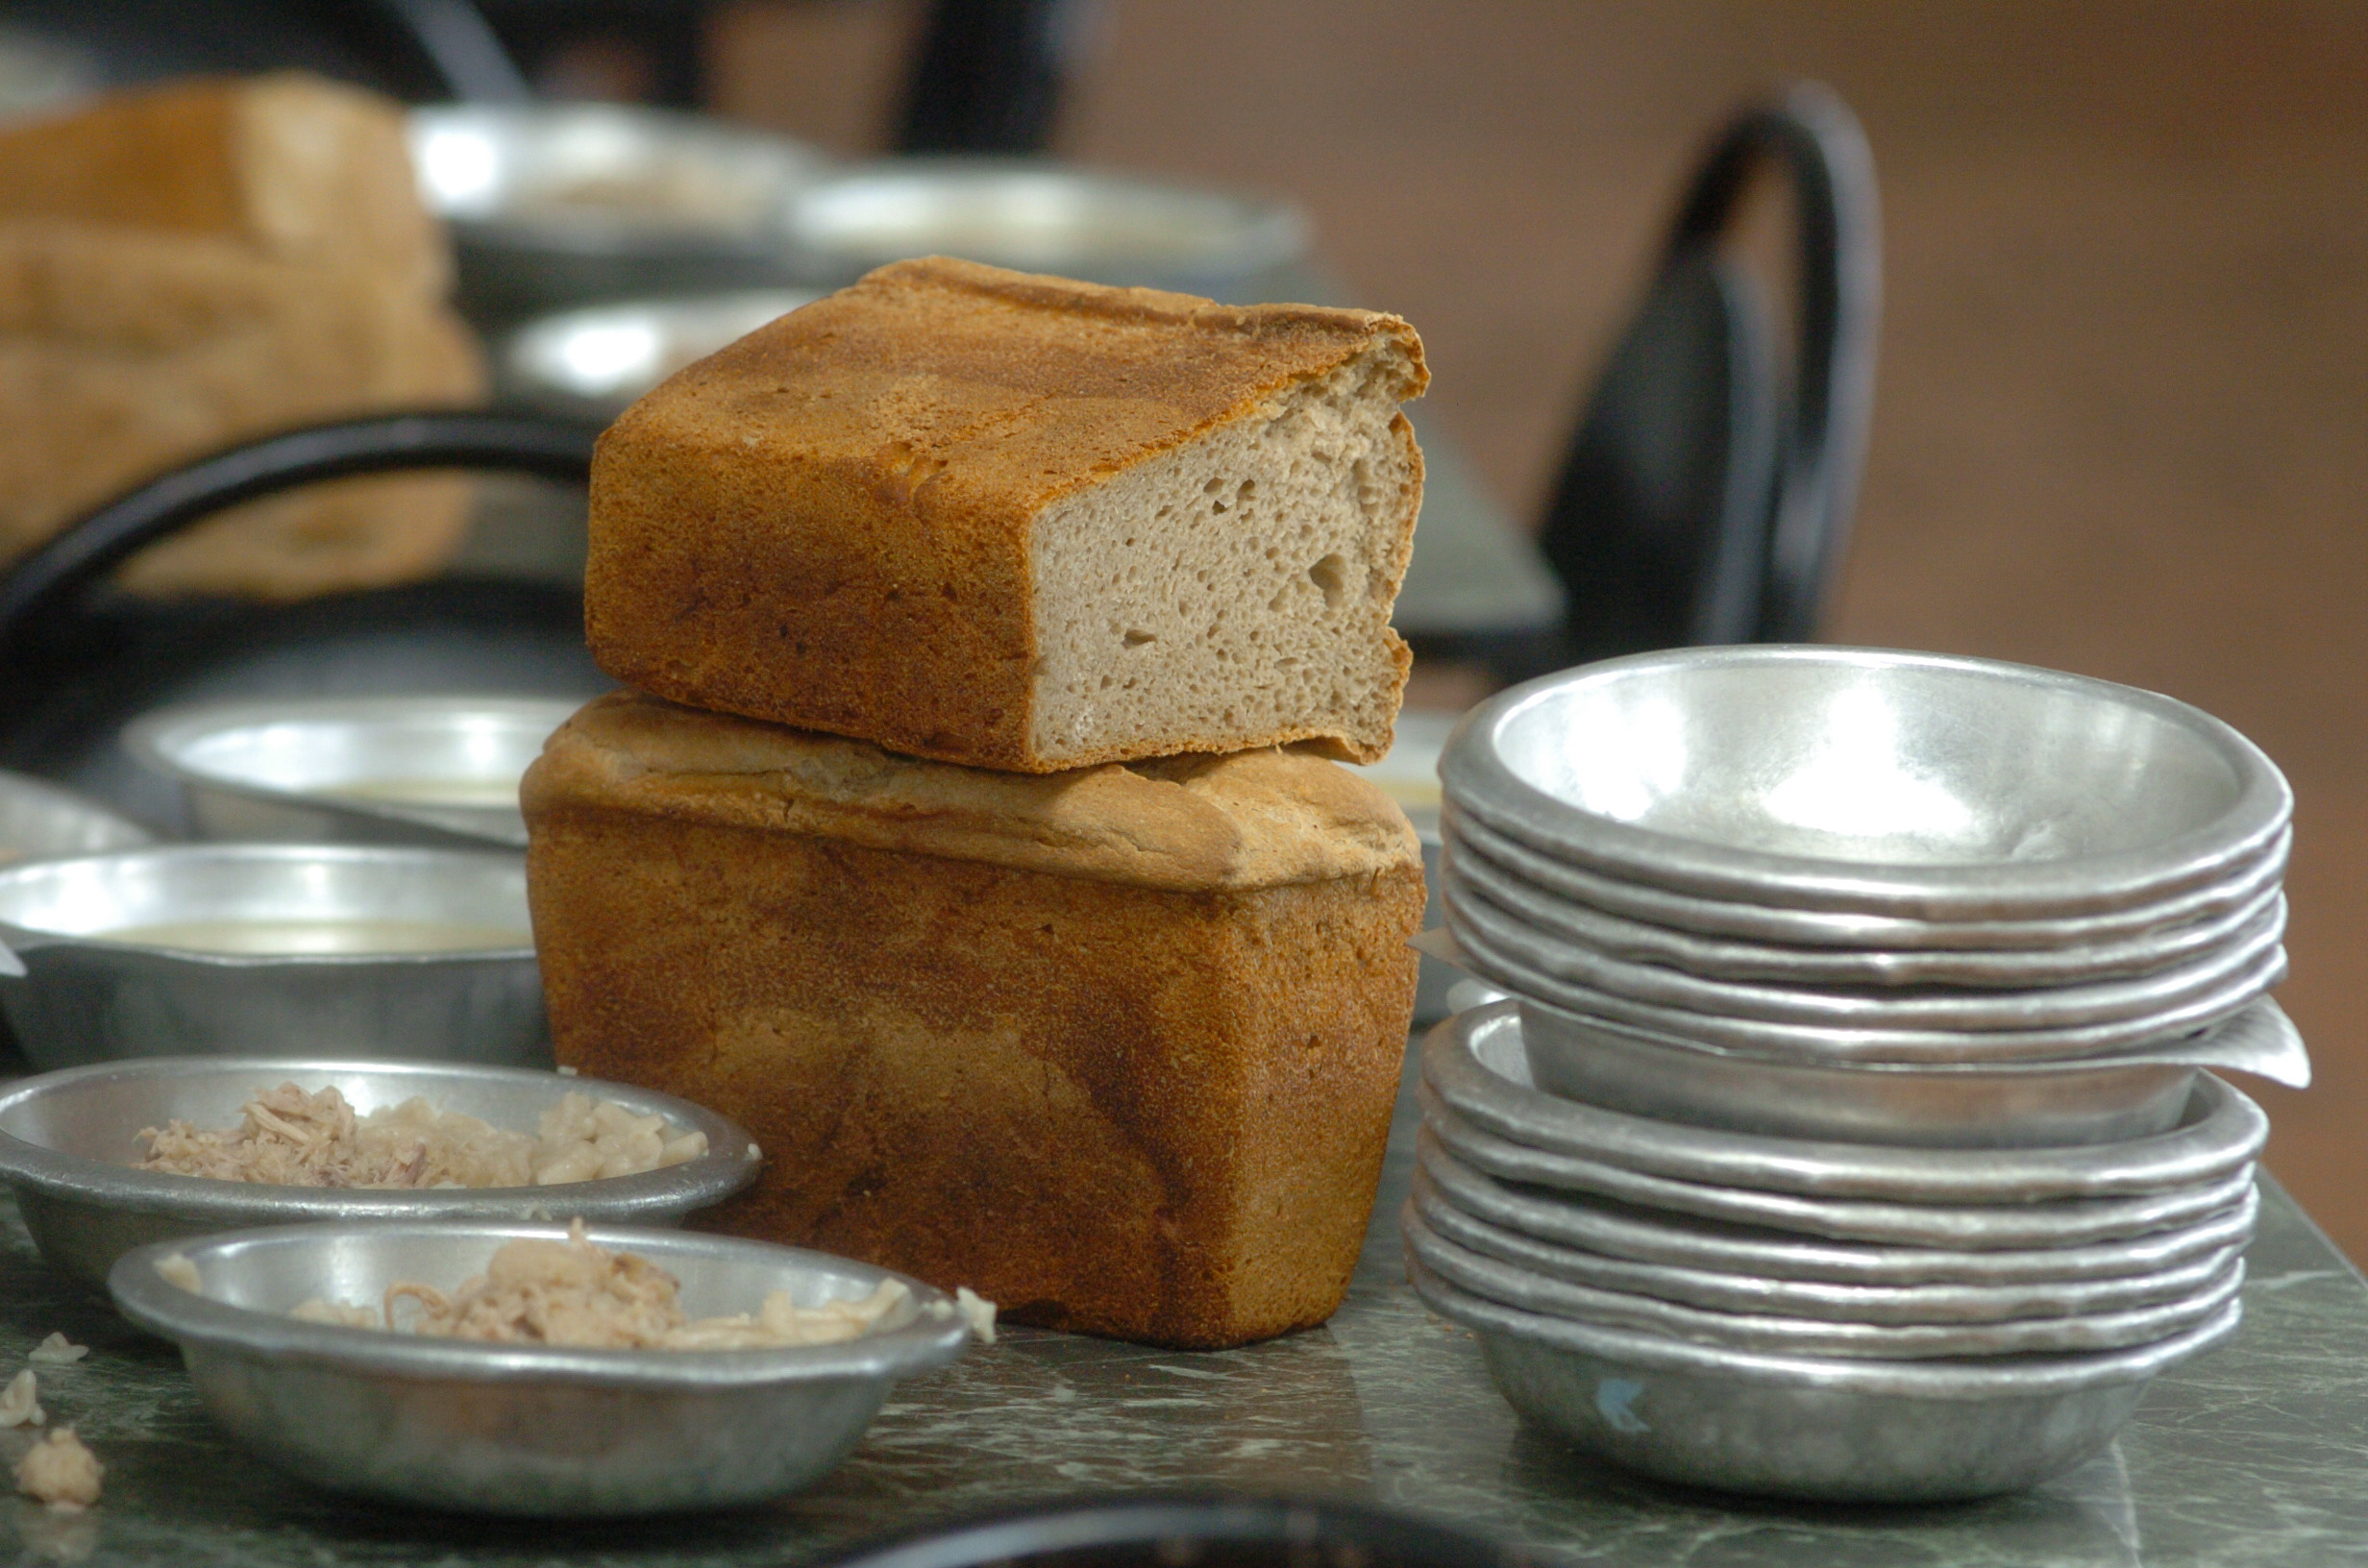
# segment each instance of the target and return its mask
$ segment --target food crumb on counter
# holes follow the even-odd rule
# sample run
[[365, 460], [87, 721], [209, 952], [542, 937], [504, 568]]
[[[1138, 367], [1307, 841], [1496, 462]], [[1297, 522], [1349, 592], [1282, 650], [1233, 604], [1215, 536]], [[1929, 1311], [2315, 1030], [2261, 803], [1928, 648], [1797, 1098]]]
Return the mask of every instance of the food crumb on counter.
[[996, 1304], [984, 1298], [967, 1286], [958, 1286], [955, 1293], [955, 1305], [975, 1336], [983, 1343], [991, 1345], [996, 1341]]
[[157, 1274], [168, 1283], [192, 1293], [202, 1293], [203, 1285], [202, 1278], [195, 1264], [183, 1254], [176, 1252], [158, 1259], [154, 1266]]
[[561, 1065], [555, 1069], [559, 1076], [573, 1077], [578, 1076], [580, 1069], [571, 1066]]
[[26, 1425], [39, 1426], [45, 1423], [46, 1413], [37, 1402], [37, 1384], [36, 1374], [29, 1368], [17, 1373], [0, 1392], [0, 1428], [12, 1428]]
[[29, 1353], [26, 1360], [33, 1364], [60, 1366], [73, 1364], [88, 1355], [88, 1346], [73, 1344], [62, 1332], [52, 1332]]
[[291, 1082], [259, 1093], [243, 1107], [238, 1127], [205, 1131], [181, 1118], [137, 1135], [146, 1151], [139, 1169], [256, 1184], [350, 1188], [417, 1189], [547, 1185], [636, 1174], [688, 1162], [708, 1152], [705, 1134], [677, 1129], [660, 1115], [640, 1115], [622, 1105], [571, 1090], [541, 1114], [534, 1136], [502, 1129], [461, 1113], [435, 1108], [418, 1097], [359, 1115], [333, 1085], [309, 1093]]
[[15, 1468], [18, 1489], [59, 1511], [78, 1511], [98, 1502], [105, 1466], [78, 1437], [70, 1425], [53, 1429], [24, 1456]]

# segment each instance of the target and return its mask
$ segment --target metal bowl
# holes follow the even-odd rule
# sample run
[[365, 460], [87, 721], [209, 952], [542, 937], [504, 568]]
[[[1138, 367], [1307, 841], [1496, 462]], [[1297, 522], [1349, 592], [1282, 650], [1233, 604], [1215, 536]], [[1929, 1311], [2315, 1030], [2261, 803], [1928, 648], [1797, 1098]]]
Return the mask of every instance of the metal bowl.
[[0, 867], [30, 859], [75, 856], [143, 845], [152, 842], [147, 830], [71, 791], [18, 773], [0, 770]]
[[676, 372], [821, 297], [814, 291], [771, 289], [623, 302], [562, 312], [530, 323], [509, 339], [501, 355], [507, 391], [550, 411], [607, 422]]
[[527, 1066], [548, 1065], [549, 1041], [527, 905], [523, 856], [499, 852], [320, 845], [211, 845], [161, 846], [0, 869], [0, 954], [15, 950], [26, 975], [0, 981], [0, 1006], [30, 1060], [46, 1069], [127, 1057], [191, 1054], [319, 1056], [324, 1050]]
[[792, 203], [829, 167], [822, 154], [795, 141], [692, 115], [613, 104], [440, 105], [412, 110], [407, 133], [423, 202], [452, 230], [458, 257], [462, 299], [476, 314], [511, 318], [605, 298], [699, 288], [742, 287], [799, 281], [783, 230]]
[[2257, 1192], [2249, 1187], [2230, 1208], [2184, 1225], [2123, 1240], [2062, 1247], [1984, 1250], [1835, 1241], [1624, 1206], [1581, 1194], [1524, 1188], [1491, 1177], [1455, 1158], [1435, 1139], [1418, 1139], [1418, 1168], [1457, 1209], [1522, 1236], [1635, 1262], [1728, 1274], [1861, 1286], [1970, 1286], [1987, 1287], [2128, 1278], [2183, 1266], [2250, 1240], [2257, 1213]]
[[2227, 1272], [2242, 1250], [2232, 1244], [2154, 1272], [2091, 1280], [2051, 1280], [1990, 1286], [1954, 1284], [1886, 1286], [1773, 1279], [1762, 1275], [1666, 1265], [1616, 1258], [1534, 1238], [1465, 1212], [1446, 1196], [1427, 1170], [1416, 1170], [1408, 1202], [1433, 1234], [1467, 1249], [1549, 1278], [1601, 1290], [1642, 1296], [1714, 1311], [1861, 1324], [1982, 1323], [2114, 1312], [2188, 1298]]
[[1486, 1300], [1592, 1326], [1645, 1333], [1734, 1350], [1880, 1360], [1922, 1360], [1942, 1358], [2007, 1357], [2107, 1351], [2153, 1343], [2196, 1326], [2234, 1300], [2244, 1279], [2242, 1260], [2232, 1259], [2204, 1286], [2173, 1301], [2089, 1314], [1982, 1322], [1877, 1324], [1698, 1309], [1649, 1296], [1576, 1284], [1464, 1248], [1437, 1235], [1410, 1203], [1400, 1215], [1407, 1252], [1440, 1277]]
[[1805, 1195], [1942, 1203], [2024, 1203], [2067, 1198], [2134, 1195], [2172, 1189], [2223, 1177], [2256, 1159], [2266, 1141], [2269, 1118], [2249, 1097], [2208, 1073], [2200, 1074], [2183, 1121], [2171, 1131], [2123, 1142], [2011, 1151], [1936, 1149], [1787, 1139], [1703, 1128], [1627, 1114], [1540, 1091], [1533, 1084], [1517, 1006], [1500, 1002], [1457, 1016], [1432, 1029], [1420, 1048], [1422, 1081], [1470, 1125], [1512, 1141], [1677, 1180]]
[[1468, 715], [1441, 763], [1445, 794], [1470, 815], [1552, 856], [1607, 874], [1683, 893], [1789, 907], [1935, 919], [2024, 919], [2127, 908], [2221, 881], [2266, 851], [2289, 822], [2293, 796], [2272, 762], [2228, 724], [2170, 698], [2064, 674], [1963, 657], [1825, 647], [1686, 649], [1606, 661], [1514, 687]]
[[1909, 991], [1712, 979], [1605, 954], [1560, 932], [1542, 930], [1468, 887], [1451, 862], [1442, 894], [1447, 926], [1461, 941], [1474, 938], [1545, 976], [1645, 1004], [1727, 1018], [1862, 1030], [1920, 1030], [2004, 1034], [2111, 1024], [2153, 1029], [2158, 1020], [2215, 998], [2230, 1012], [2252, 996], [2232, 1001], [2232, 987], [2242, 977], [2256, 977], [2284, 935], [2284, 908], [2278, 902], [2232, 938], [2179, 964], [2139, 977], [2012, 990], [1924, 987]]
[[[653, 1090], [543, 1071], [460, 1065], [317, 1058], [159, 1058], [69, 1069], [24, 1080], [0, 1090], [0, 1176], [13, 1188], [32, 1237], [50, 1265], [96, 1284], [122, 1254], [138, 1245], [256, 1226], [340, 1219], [520, 1220], [575, 1217], [604, 1223], [669, 1224], [720, 1202], [754, 1180], [761, 1157], [744, 1128], [702, 1106]], [[311, 1092], [333, 1086], [362, 1114], [418, 1096], [512, 1131], [532, 1132], [539, 1115], [573, 1090], [706, 1134], [709, 1152], [697, 1159], [643, 1174], [520, 1188], [362, 1189], [252, 1185], [139, 1170], [137, 1133], [180, 1117], [201, 1127], [234, 1126], [253, 1094], [290, 1080]]]
[[1602, 1460], [1665, 1481], [1729, 1491], [1845, 1502], [1931, 1502], [1980, 1497], [2029, 1487], [2074, 1467], [2108, 1443], [2134, 1411], [2153, 1377], [2228, 1339], [2242, 1320], [2239, 1301], [2192, 1330], [2145, 1347], [2094, 1354], [1963, 1361], [1881, 1362], [1735, 1352], [1558, 1319], [1493, 1304], [1458, 1288], [1410, 1259], [1409, 1273], [1419, 1295], [1440, 1315], [1477, 1332], [1492, 1380], [1518, 1412]]
[[[286, 1314], [313, 1296], [374, 1303], [398, 1280], [454, 1287], [507, 1240], [563, 1236], [552, 1226], [447, 1221], [431, 1223], [308, 1225], [149, 1246], [122, 1257], [107, 1279], [118, 1308], [136, 1324], [178, 1342], [200, 1396], [214, 1418], [268, 1461], [308, 1482], [342, 1492], [431, 1507], [523, 1516], [626, 1515], [752, 1503], [810, 1483], [845, 1459], [897, 1381], [958, 1360], [971, 1331], [948, 1296], [908, 1279], [915, 1300], [878, 1332], [834, 1346], [721, 1352], [596, 1350], [460, 1341], [301, 1321]], [[888, 1271], [817, 1253], [714, 1236], [599, 1226], [591, 1239], [646, 1257], [679, 1279], [683, 1310], [697, 1316], [754, 1311], [767, 1290], [787, 1289], [802, 1306], [868, 1296]], [[159, 1276], [156, 1264], [176, 1249], [197, 1268], [204, 1293], [185, 1291]]]
[[1305, 253], [1310, 229], [1302, 211], [1287, 203], [1024, 160], [926, 157], [885, 160], [816, 184], [797, 197], [789, 216], [789, 234], [821, 276], [845, 282], [882, 263], [919, 256], [949, 255], [1022, 270], [1124, 285], [1147, 285], [1222, 294], [1262, 272], [1295, 261]]
[[1911, 988], [1933, 987], [2020, 989], [2067, 986], [2159, 974], [2216, 951], [2266, 920], [2282, 929], [2286, 916], [2282, 891], [2275, 884], [2231, 911], [2155, 932], [2105, 942], [2022, 949], [1872, 949], [1788, 945], [1702, 935], [1608, 914], [1552, 893], [1492, 863], [1460, 839], [1443, 876], [1544, 936], [1603, 956], [1716, 981], [1773, 982], [1799, 987]]
[[2233, 1205], [2253, 1181], [2253, 1166], [2169, 1191], [2123, 1197], [2061, 1199], [2020, 1204], [1955, 1205], [1811, 1197], [1677, 1181], [1517, 1144], [1471, 1126], [1424, 1085], [1417, 1087], [1425, 1116], [1422, 1133], [1467, 1164], [1507, 1182], [1586, 1194], [1650, 1211], [1686, 1213], [1725, 1223], [1879, 1244], [1977, 1250], [2070, 1246], [2133, 1237], [2200, 1220]]
[[469, 696], [197, 704], [144, 715], [124, 730], [123, 745], [137, 761], [180, 785], [192, 825], [201, 836], [217, 840], [525, 846], [529, 840], [518, 803], [519, 781], [548, 737], [581, 705], [574, 700]]
[[1655, 1119], [1783, 1137], [1941, 1148], [2030, 1148], [2121, 1142], [2171, 1130], [2187, 1109], [2198, 1068], [2249, 1072], [2297, 1089], [2310, 1083], [2309, 1058], [2299, 1034], [2275, 1002], [2263, 997], [2208, 1032], [2140, 1051], [2083, 1060], [1913, 1065], [1790, 1061], [1703, 1047], [1520, 999], [1524, 1049], [1536, 1086], [1551, 1093]]
[[2138, 1052], [2203, 1032], [2241, 1011], [2284, 978], [2287, 959], [2282, 946], [2272, 945], [2199, 996], [2138, 1017], [2103, 1022], [2013, 1029], [1955, 1029], [1781, 1022], [1640, 1001], [1546, 974], [1467, 923], [1425, 937], [1434, 946], [1443, 935], [1459, 954], [1453, 962], [1512, 992], [1570, 1014], [1617, 1022], [1667, 1039], [1710, 1047], [1812, 1064], [1975, 1065], [2093, 1058]]
[[1862, 951], [1887, 950], [2045, 953], [2173, 932], [2197, 921], [2220, 919], [2279, 891], [2290, 850], [2291, 830], [2280, 834], [2262, 854], [2220, 881], [2121, 910], [2037, 919], [1937, 920], [1755, 904], [1670, 892], [1572, 867], [1496, 832], [1448, 800], [1442, 807], [1443, 830], [1467, 865], [1479, 860], [1566, 901], [1633, 920], [1695, 935]]

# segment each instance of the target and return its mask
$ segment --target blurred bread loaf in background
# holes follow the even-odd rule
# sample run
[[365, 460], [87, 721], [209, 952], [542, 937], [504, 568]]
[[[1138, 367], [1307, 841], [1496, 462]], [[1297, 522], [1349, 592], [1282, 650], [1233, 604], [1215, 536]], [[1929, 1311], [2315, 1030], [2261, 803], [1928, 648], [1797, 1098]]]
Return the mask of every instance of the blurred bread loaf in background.
[[914, 755], [1034, 773], [1131, 758], [1311, 742], [1333, 757], [1370, 762], [1388, 750], [1410, 655], [1389, 625], [1421, 498], [1421, 457], [1400, 406], [1428, 383], [1418, 337], [1390, 314], [1290, 305], [1230, 306], [1181, 294], [1100, 286], [939, 257], [894, 263], [685, 369], [634, 404], [601, 439], [592, 478], [587, 636], [601, 667], [621, 681], [682, 703], [862, 738]]
[[[236, 442], [312, 423], [391, 409], [472, 404], [483, 399], [487, 378], [474, 336], [446, 303], [452, 273], [448, 241], [416, 196], [399, 105], [360, 90], [293, 73], [250, 80], [203, 80], [124, 94], [0, 131], [0, 565], [22, 554], [84, 513], [150, 477]], [[412, 579], [434, 573], [462, 543], [472, 490], [465, 478], [436, 476], [350, 480], [249, 503], [136, 556], [119, 576], [135, 592], [288, 599]]]

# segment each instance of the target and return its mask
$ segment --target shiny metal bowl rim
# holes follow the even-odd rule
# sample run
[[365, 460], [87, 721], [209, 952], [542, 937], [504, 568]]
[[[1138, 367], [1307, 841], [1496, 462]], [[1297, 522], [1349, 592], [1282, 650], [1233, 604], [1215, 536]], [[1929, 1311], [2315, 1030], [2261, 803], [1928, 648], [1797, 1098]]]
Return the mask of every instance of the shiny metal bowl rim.
[[707, 1134], [708, 1152], [693, 1160], [638, 1174], [532, 1187], [405, 1189], [293, 1187], [242, 1183], [140, 1169], [32, 1142], [0, 1129], [0, 1180], [32, 1188], [45, 1195], [157, 1214], [187, 1214], [234, 1227], [344, 1218], [401, 1219], [453, 1218], [481, 1213], [488, 1200], [526, 1200], [561, 1214], [570, 1209], [570, 1194], [633, 1210], [673, 1212], [706, 1207], [747, 1187], [756, 1176], [762, 1155], [749, 1134], [734, 1121], [692, 1101], [637, 1087], [532, 1069], [407, 1059], [185, 1056], [133, 1058], [61, 1069], [0, 1086], [0, 1119], [20, 1105], [103, 1079], [229, 1078], [269, 1084], [351, 1071], [418, 1078], [423, 1094], [448, 1093], [450, 1109], [468, 1112], [458, 1093], [439, 1086], [489, 1083], [549, 1086], [553, 1105], [571, 1090], [664, 1115], [676, 1126]]
[[[21, 926], [0, 919], [0, 953], [65, 946], [137, 953], [198, 966], [232, 969], [447, 964], [469, 961], [512, 962], [534, 957], [532, 941], [516, 947], [469, 947], [423, 951], [307, 953], [229, 953]], [[473, 849], [424, 846], [210, 842], [161, 845], [0, 867], [0, 884], [29, 875], [56, 874], [61, 868], [94, 862], [117, 863], [136, 859], [374, 863], [471, 862], [515, 868], [521, 863], [518, 854], [494, 848]]]
[[1915, 1201], [2000, 1201], [2130, 1193], [2204, 1179], [2255, 1159], [2267, 1140], [2269, 1118], [2249, 1096], [2208, 1072], [2200, 1073], [2195, 1093], [2205, 1114], [2164, 1133], [2114, 1143], [1978, 1150], [1861, 1143], [1731, 1131], [1650, 1117], [1564, 1097], [1504, 1076], [1479, 1056], [1483, 1033], [1521, 1032], [1519, 1003], [1508, 999], [1456, 1015], [1430, 1030], [1419, 1050], [1422, 1078], [1468, 1120], [1514, 1142], [1537, 1142], [1541, 1123], [1564, 1145], [1538, 1143], [1548, 1152], [1578, 1153], [1677, 1179], [1775, 1188], [1813, 1196], [1888, 1196]]
[[[1751, 902], [1936, 919], [2067, 914], [2122, 908], [2221, 878], [2265, 852], [2291, 820], [2292, 791], [2271, 760], [2232, 726], [2177, 698], [2067, 673], [1959, 655], [1822, 645], [1763, 645], [1665, 650], [1606, 660], [1525, 682], [1478, 705], [1459, 723], [1442, 757], [1441, 773], [1447, 797], [1493, 827], [1547, 854], [1656, 886]], [[1760, 668], [1790, 664], [1953, 671], [2010, 680], [2136, 709], [2193, 733], [2219, 751], [2238, 780], [2238, 796], [2218, 821], [2151, 845], [2055, 860], [1932, 866], [1854, 862], [1710, 844], [1587, 812], [1518, 778], [1497, 754], [1493, 734], [1531, 706], [1581, 683], [1703, 668]]]
[[1607, 954], [1577, 939], [1542, 927], [1464, 879], [1450, 860], [1443, 870], [1442, 908], [1450, 931], [1476, 931], [1487, 943], [1547, 977], [1646, 1005], [1741, 1019], [1814, 1027], [1924, 1029], [1976, 1033], [2109, 1024], [2148, 1017], [2203, 999], [2258, 965], [2285, 934], [2285, 907], [2279, 901], [2219, 944], [2141, 976], [2080, 980], [2044, 986], [1893, 989], [1779, 980], [1738, 980], [1695, 975], [1666, 965]]
[[[668, 1255], [737, 1253], [902, 1282], [912, 1293], [916, 1313], [902, 1325], [834, 1344], [734, 1350], [633, 1350], [466, 1341], [314, 1322], [219, 1301], [172, 1285], [156, 1272], [160, 1262], [179, 1254], [204, 1271], [211, 1258], [242, 1248], [315, 1246], [354, 1236], [365, 1227], [328, 1222], [264, 1228], [146, 1245], [124, 1255], [110, 1271], [107, 1287], [126, 1318], [164, 1337], [276, 1360], [302, 1360], [353, 1373], [486, 1383], [563, 1383], [691, 1391], [798, 1382], [906, 1376], [955, 1359], [972, 1332], [950, 1296], [918, 1280], [851, 1260], [750, 1239], [654, 1228], [604, 1225], [586, 1227], [591, 1241], [638, 1253], [663, 1267]], [[474, 1244], [472, 1274], [497, 1245], [513, 1239], [563, 1239], [564, 1225], [440, 1219], [416, 1224], [371, 1223], [368, 1233], [391, 1239], [430, 1237], [456, 1246]]]
[[1694, 894], [1631, 882], [1560, 861], [1474, 819], [1450, 798], [1439, 807], [1442, 837], [1506, 874], [1539, 888], [1542, 895], [1570, 900], [1605, 913], [1687, 933], [1843, 950], [1956, 950], [2010, 952], [2051, 949], [2115, 937], [2132, 938], [2208, 918], [2280, 888], [2290, 853], [2291, 828], [2282, 830], [2260, 856], [2218, 881], [2118, 910], [2033, 919], [1933, 919], [1788, 907]]
[[[119, 744], [139, 765], [185, 787], [204, 788], [273, 804], [359, 816], [407, 828], [425, 828], [447, 835], [458, 833], [452, 814], [475, 808], [417, 808], [391, 801], [330, 796], [271, 786], [232, 774], [211, 772], [186, 764], [173, 749], [195, 736], [276, 723], [354, 720], [388, 723], [414, 716], [440, 717], [474, 712], [540, 720], [561, 709], [560, 723], [583, 705], [578, 699], [459, 693], [409, 697], [209, 701], [176, 704], [143, 714], [123, 727]], [[485, 842], [518, 849], [523, 844], [489, 838]]]
[[1721, 1349], [1665, 1336], [1582, 1324], [1489, 1302], [1445, 1281], [1409, 1256], [1409, 1279], [1431, 1311], [1462, 1326], [1649, 1368], [1731, 1376], [1747, 1383], [1817, 1388], [1839, 1393], [1974, 1401], [2067, 1393], [2106, 1384], [2142, 1381], [2226, 1340], [2242, 1322], [2241, 1295], [2203, 1323], [2154, 1343], [2116, 1350], [2017, 1357], [1884, 1361]]

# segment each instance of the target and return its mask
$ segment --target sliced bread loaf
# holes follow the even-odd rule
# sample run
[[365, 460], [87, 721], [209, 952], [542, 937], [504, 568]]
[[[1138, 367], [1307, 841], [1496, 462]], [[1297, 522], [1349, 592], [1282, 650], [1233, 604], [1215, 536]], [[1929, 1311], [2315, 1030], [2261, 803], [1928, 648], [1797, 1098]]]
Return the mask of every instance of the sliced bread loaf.
[[618, 679], [684, 703], [853, 736], [922, 756], [1038, 773], [1128, 758], [1318, 741], [1336, 756], [1370, 761], [1387, 750], [1409, 656], [1389, 624], [1420, 501], [1421, 458], [1399, 406], [1427, 383], [1418, 338], [1395, 316], [1295, 306], [1224, 306], [1188, 296], [1085, 284], [938, 258], [892, 264], [683, 371], [638, 403], [602, 438], [593, 481], [586, 621], [594, 656]]

